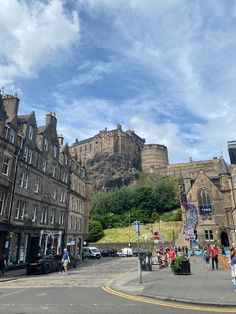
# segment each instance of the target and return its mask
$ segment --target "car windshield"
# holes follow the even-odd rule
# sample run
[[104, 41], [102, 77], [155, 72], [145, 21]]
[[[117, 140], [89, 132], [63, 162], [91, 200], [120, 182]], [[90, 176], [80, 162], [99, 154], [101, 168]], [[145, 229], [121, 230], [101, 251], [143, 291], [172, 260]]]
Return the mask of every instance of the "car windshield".
[[97, 249], [92, 249], [90, 250], [94, 253], [97, 253], [98, 252]]

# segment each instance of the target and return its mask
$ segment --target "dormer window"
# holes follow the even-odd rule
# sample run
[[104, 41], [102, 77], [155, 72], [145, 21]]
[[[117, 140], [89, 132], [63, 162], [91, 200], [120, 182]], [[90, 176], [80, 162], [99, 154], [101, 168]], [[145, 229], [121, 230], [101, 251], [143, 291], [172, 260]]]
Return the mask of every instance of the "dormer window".
[[31, 124], [29, 127], [28, 136], [28, 137], [31, 141], [33, 138], [33, 132], [34, 134], [33, 130], [34, 132], [33, 127]]

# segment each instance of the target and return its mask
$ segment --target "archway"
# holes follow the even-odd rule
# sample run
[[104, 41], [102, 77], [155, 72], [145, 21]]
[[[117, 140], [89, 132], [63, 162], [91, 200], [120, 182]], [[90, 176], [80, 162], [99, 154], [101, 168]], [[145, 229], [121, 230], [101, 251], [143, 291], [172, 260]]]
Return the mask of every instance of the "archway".
[[221, 238], [221, 245], [225, 247], [229, 247], [229, 239], [227, 233], [224, 231], [222, 231], [220, 236]]

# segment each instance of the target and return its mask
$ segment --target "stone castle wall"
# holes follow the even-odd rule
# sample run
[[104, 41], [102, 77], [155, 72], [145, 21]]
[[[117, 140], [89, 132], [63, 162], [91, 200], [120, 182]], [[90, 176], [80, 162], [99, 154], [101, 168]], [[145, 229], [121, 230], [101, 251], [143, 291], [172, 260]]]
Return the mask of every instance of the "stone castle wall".
[[158, 169], [162, 168], [166, 168], [169, 163], [168, 160], [168, 156], [167, 147], [163, 145], [155, 144], [145, 144], [141, 151], [141, 160], [142, 170], [145, 172], [150, 172], [150, 173], [154, 172]]
[[132, 160], [140, 157], [140, 151], [144, 144], [145, 140], [136, 135], [134, 131], [123, 131], [120, 125], [117, 125], [117, 129], [112, 130], [108, 131], [106, 128], [94, 136], [88, 139], [80, 141], [76, 140], [76, 142], [70, 148], [70, 152], [72, 156], [76, 156], [83, 164], [86, 164], [86, 161], [94, 158], [96, 154], [111, 154], [109, 155], [118, 154], [123, 154], [127, 156]]

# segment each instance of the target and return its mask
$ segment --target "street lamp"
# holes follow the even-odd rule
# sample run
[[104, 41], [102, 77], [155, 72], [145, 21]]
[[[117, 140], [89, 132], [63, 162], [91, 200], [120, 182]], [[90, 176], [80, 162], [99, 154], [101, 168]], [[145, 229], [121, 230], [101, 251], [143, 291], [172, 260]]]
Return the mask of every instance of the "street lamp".
[[139, 282], [141, 285], [142, 281], [142, 275], [141, 266], [140, 251], [139, 238], [141, 230], [143, 226], [143, 224], [139, 221], [135, 221], [132, 225], [136, 233], [137, 237], [137, 241], [138, 257], [138, 274]]

